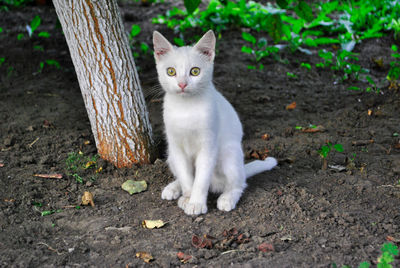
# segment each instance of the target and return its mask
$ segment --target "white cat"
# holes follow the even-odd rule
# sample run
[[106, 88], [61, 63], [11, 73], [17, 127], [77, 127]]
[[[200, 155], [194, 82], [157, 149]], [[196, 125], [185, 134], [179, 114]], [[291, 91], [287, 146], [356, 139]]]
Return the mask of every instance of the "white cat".
[[237, 114], [231, 105], [215, 88], [212, 82], [216, 40], [213, 31], [210, 30], [201, 38], [195, 46], [176, 47], [172, 45], [157, 30], [153, 34], [153, 40], [155, 56], [159, 81], [165, 92], [163, 108], [163, 115], [168, 145], [168, 163], [176, 180], [165, 187], [162, 193], [162, 199], [170, 200], [179, 198], [178, 206], [184, 210], [186, 214], [195, 215], [207, 212], [207, 196], [209, 191], [222, 194], [218, 197], [217, 206], [219, 210], [228, 211], [234, 209], [246, 186], [246, 178], [267, 170], [271, 169], [277, 165], [277, 159], [268, 156], [264, 161], [258, 160], [244, 165], [243, 154], [241, 143], [243, 133], [241, 124]]

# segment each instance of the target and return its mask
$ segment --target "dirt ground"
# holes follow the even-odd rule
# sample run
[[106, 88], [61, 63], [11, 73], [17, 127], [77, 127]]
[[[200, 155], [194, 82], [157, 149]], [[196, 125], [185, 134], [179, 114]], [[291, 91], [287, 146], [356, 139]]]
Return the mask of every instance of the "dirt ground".
[[[365, 82], [353, 81], [339, 82], [332, 71], [313, 68], [309, 71], [299, 66], [301, 62], [316, 63], [320, 61], [314, 49], [312, 56], [284, 51], [280, 54], [287, 64], [270, 59], [265, 60], [265, 70], [248, 71], [246, 65], [251, 63], [249, 57], [240, 52], [243, 43], [239, 29], [226, 30], [218, 41], [215, 69], [215, 84], [237, 110], [243, 123], [245, 134], [243, 144], [247, 160], [265, 152], [279, 159], [279, 167], [248, 180], [248, 187], [234, 211], [227, 213], [216, 210], [216, 196], [210, 195], [207, 214], [196, 217], [186, 216], [174, 201], [161, 201], [161, 190], [173, 179], [165, 162], [165, 144], [163, 140], [160, 99], [150, 94], [147, 102], [160, 155], [153, 165], [120, 170], [99, 159], [96, 168], [103, 168], [98, 174], [93, 168], [80, 170], [83, 183], [78, 183], [66, 164], [69, 154], [81, 151], [85, 157], [96, 156], [96, 149], [75, 73], [61, 29], [56, 26], [56, 15], [51, 6], [43, 7], [29, 7], [0, 13], [0, 57], [6, 58], [0, 69], [0, 267], [134, 267], [150, 265], [135, 256], [137, 252], [147, 252], [153, 256], [152, 266], [243, 267], [340, 267], [345, 264], [356, 268], [361, 261], [375, 263], [388, 236], [400, 239], [400, 160], [399, 137], [393, 134], [400, 133], [400, 100], [398, 91], [388, 89], [388, 83], [381, 83], [381, 93], [346, 90], [350, 86], [368, 87]], [[366, 40], [354, 50], [360, 54], [360, 65], [369, 69], [375, 81], [384, 81], [388, 70], [392, 37]], [[169, 9], [169, 3], [147, 7], [134, 2], [120, 6], [127, 29], [135, 22], [143, 28], [138, 40], [151, 44], [151, 32], [156, 29], [171, 38], [175, 35], [164, 26], [151, 24], [150, 18]], [[144, 91], [158, 84], [152, 55], [144, 55], [136, 59]], [[322, 170], [322, 162], [317, 150], [328, 141], [343, 144], [344, 153], [330, 153], [328, 164], [348, 167], [344, 171]], [[27, 38], [25, 26], [37, 14], [43, 19], [39, 31], [49, 31], [51, 38]], [[148, 184], [147, 191], [131, 196], [120, 188], [126, 179], [145, 180]], [[84, 190], [94, 194], [95, 207], [83, 206], [77, 208]], [[191, 244], [194, 235], [212, 240], [212, 247], [197, 248]], [[167, 224], [159, 229], [143, 229], [142, 220], [163, 220]], [[311, 124], [324, 126], [324, 132], [307, 133], [294, 128]], [[61, 64], [60, 69], [47, 65], [39, 72], [40, 62], [53, 58]], [[38, 174], [61, 173], [63, 179], [49, 179], [32, 176]], [[193, 257], [184, 265], [177, 256], [178, 251]], [[379, 69], [372, 59], [382, 57], [384, 65]], [[287, 111], [286, 106], [295, 101], [298, 107]], [[17, 41], [18, 33], [26, 33], [23, 40]], [[296, 74], [298, 78], [288, 78], [287, 71]], [[42, 45], [43, 51], [33, 49], [35, 45]], [[259, 245], [265, 245], [269, 250], [261, 251]], [[42, 217], [43, 211], [56, 212]], [[268, 134], [270, 139], [262, 139], [263, 134]]]

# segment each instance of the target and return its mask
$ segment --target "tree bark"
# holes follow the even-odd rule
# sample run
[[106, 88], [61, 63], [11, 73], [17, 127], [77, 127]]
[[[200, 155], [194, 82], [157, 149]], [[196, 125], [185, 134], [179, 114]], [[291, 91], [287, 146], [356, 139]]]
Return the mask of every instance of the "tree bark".
[[153, 144], [151, 127], [135, 64], [129, 46], [116, 0], [53, 0], [54, 5], [68, 45], [83, 97], [96, 143], [99, 155], [103, 158], [111, 162], [118, 167], [129, 167], [135, 164], [149, 163], [151, 159], [151, 153]]

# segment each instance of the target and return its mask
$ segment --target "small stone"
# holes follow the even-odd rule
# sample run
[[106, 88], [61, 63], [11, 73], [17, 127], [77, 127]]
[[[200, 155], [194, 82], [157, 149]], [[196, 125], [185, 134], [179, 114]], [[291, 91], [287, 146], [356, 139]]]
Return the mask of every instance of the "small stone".
[[163, 164], [163, 161], [161, 159], [157, 158], [154, 163], [155, 165], [159, 165]]
[[194, 221], [194, 223], [200, 223], [204, 221], [204, 218], [202, 217], [197, 217]]
[[9, 136], [5, 138], [3, 142], [3, 144], [7, 147], [13, 146], [15, 143], [15, 138], [13, 136]]

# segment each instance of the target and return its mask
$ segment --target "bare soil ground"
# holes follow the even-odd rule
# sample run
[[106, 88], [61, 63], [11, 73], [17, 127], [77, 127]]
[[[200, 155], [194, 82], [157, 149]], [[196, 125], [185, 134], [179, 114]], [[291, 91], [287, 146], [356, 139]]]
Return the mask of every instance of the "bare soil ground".
[[[314, 49], [312, 57], [301, 53], [282, 52], [281, 57], [288, 60], [288, 65], [268, 58], [263, 71], [246, 70], [250, 59], [239, 51], [243, 43], [239, 29], [226, 30], [219, 41], [215, 69], [215, 84], [239, 112], [245, 131], [243, 144], [247, 160], [265, 152], [279, 159], [279, 167], [249, 180], [247, 189], [234, 211], [226, 213], [216, 210], [216, 196], [209, 196], [209, 213], [190, 218], [174, 203], [160, 199], [162, 188], [173, 179], [165, 162], [165, 143], [163, 139], [160, 100], [152, 96], [148, 96], [148, 106], [160, 155], [155, 164], [128, 169], [118, 169], [99, 159], [98, 164], [103, 170], [96, 175], [94, 169], [80, 170], [84, 183], [78, 183], [67, 168], [68, 153], [81, 151], [86, 156], [95, 156], [96, 149], [75, 73], [61, 29], [56, 27], [56, 13], [48, 7], [29, 7], [0, 13], [0, 25], [4, 30], [0, 35], [0, 57], [6, 58], [0, 69], [0, 267], [7, 267], [126, 267], [148, 266], [143, 260], [135, 257], [136, 252], [149, 252], [154, 258], [150, 265], [166, 267], [184, 265], [177, 257], [178, 251], [193, 256], [186, 265], [204, 267], [246, 266], [252, 267], [332, 267], [346, 264], [355, 267], [362, 261], [375, 262], [388, 235], [400, 239], [400, 189], [397, 185], [400, 178], [399, 138], [392, 135], [400, 132], [400, 94], [382, 83], [380, 93], [346, 90], [350, 86], [367, 87], [366, 83], [358, 81], [338, 82], [332, 71], [313, 68], [309, 71], [299, 66], [301, 62], [316, 63], [320, 61]], [[356, 47], [362, 66], [371, 70], [371, 76], [377, 81], [384, 81], [388, 68], [392, 37], [366, 41]], [[150, 18], [170, 8], [168, 3], [147, 7], [133, 2], [120, 7], [128, 30], [134, 22], [143, 27], [139, 39], [151, 45], [151, 32], [156, 29], [172, 39], [173, 33], [164, 26], [151, 24]], [[158, 84], [152, 55], [144, 55], [136, 59], [144, 90]], [[323, 172], [321, 159], [317, 151], [327, 141], [344, 145], [344, 153], [331, 153], [328, 164], [348, 167], [342, 172], [330, 169]], [[28, 38], [18, 41], [17, 35], [25, 31], [25, 26], [37, 14], [43, 19], [40, 30], [50, 32], [50, 39]], [[147, 191], [131, 196], [120, 188], [126, 179], [146, 180], [149, 186]], [[197, 248], [192, 245], [193, 235], [214, 237], [212, 248]], [[95, 207], [83, 206], [75, 208], [85, 190], [94, 194]], [[160, 219], [167, 223], [163, 228], [150, 230], [143, 229], [141, 221]], [[306, 134], [294, 126], [322, 125], [326, 131]], [[61, 69], [46, 65], [40, 73], [38, 63], [52, 58], [60, 62]], [[63, 179], [49, 179], [34, 177], [36, 173], [62, 173]], [[384, 67], [378, 68], [371, 58], [383, 58]], [[274, 249], [263, 253], [258, 246], [264, 243]], [[295, 101], [298, 107], [287, 111], [286, 106]], [[236, 235], [223, 235], [234, 228], [238, 231]], [[50, 215], [42, 216], [41, 211], [57, 211]], [[288, 78], [287, 71], [296, 74], [298, 78]], [[44, 47], [43, 51], [33, 49], [36, 44]], [[269, 140], [262, 139], [263, 134], [269, 134]]]

